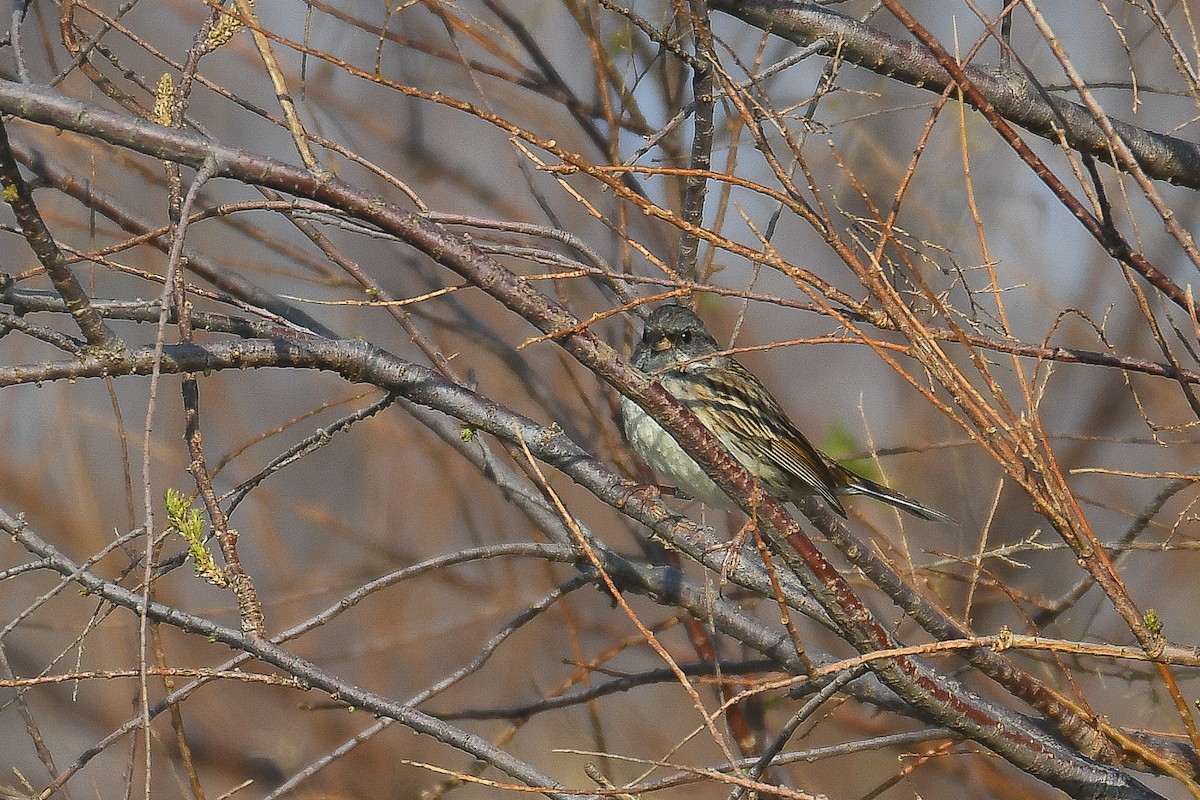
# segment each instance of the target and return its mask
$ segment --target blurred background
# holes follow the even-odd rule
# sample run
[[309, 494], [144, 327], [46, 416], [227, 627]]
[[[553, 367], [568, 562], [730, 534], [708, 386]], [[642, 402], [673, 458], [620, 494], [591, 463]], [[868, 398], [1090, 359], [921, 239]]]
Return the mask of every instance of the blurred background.
[[[651, 304], [608, 313], [681, 287], [722, 343], [755, 349], [739, 354], [820, 449], [956, 518], [957, 527], [916, 522], [868, 501], [850, 501], [851, 520], [919, 591], [982, 635], [1009, 628], [1072, 641], [1134, 644], [1128, 625], [1094, 586], [1055, 606], [1087, 573], [945, 391], [913, 357], [903, 333], [831, 314], [842, 296], [879, 308], [846, 254], [872, 265], [927, 328], [977, 336], [972, 352], [948, 333], [940, 343], [969, 383], [1046, 441], [1093, 533], [1114, 548], [1120, 576], [1141, 611], [1155, 610], [1171, 642], [1196, 642], [1197, 416], [1181, 383], [1140, 367], [1169, 360], [1196, 373], [1197, 320], [1113, 259], [976, 111], [950, 98], [816, 52], [771, 72], [803, 48], [718, 10], [708, 18], [718, 71], [744, 92], [757, 132], [720, 91], [714, 109], [711, 179], [699, 222], [709, 234], [694, 265], [679, 262], [680, 229], [644, 205], [682, 214], [696, 124], [690, 68], [702, 3], [497, 0], [368, 4], [312, 2], [259, 5], [259, 20], [320, 166], [341, 179], [446, 224], [568, 309], [624, 355]], [[325, 797], [495, 795], [496, 787], [460, 785], [421, 764], [473, 772], [466, 755], [306, 691], [227, 678], [211, 681], [152, 723], [149, 755], [140, 732], [104, 739], [141, 713], [138, 679], [105, 675], [156, 660], [135, 615], [86, 597], [48, 570], [15, 571], [32, 556], [8, 538], [0, 542], [4, 678], [83, 673], [84, 678], [0, 691], [0, 782], [21, 793], [52, 783], [40, 741], [60, 772], [87, 758], [66, 786], [78, 798], [141, 795], [148, 762], [154, 797], [241, 796]], [[438, 352], [461, 382], [506, 408], [560, 429], [622, 476], [654, 481], [621, 439], [615, 391], [520, 316], [415, 249], [333, 215], [268, 204], [278, 199], [234, 180], [206, 183], [185, 240], [194, 308], [360, 339], [422, 365]], [[547, 539], [474, 464], [401, 405], [388, 405], [260, 481], [230, 516], [272, 635], [311, 618], [380, 575], [469, 548]], [[161, 535], [168, 487], [195, 498], [177, 375], [160, 380], [143, 474], [149, 378], [133, 377], [4, 385], [0, 392], [0, 506], [79, 563], [146, 523], [142, 484], [148, 482]], [[527, 556], [468, 560], [394, 582], [286, 646], [360, 687], [403, 702], [471, 663], [498, 631], [577, 573], [575, 566]], [[49, 227], [91, 297], [134, 304], [159, 297], [168, 256], [140, 231], [168, 232], [171, 189], [164, 164], [84, 136], [10, 119], [8, 135]], [[1105, 113], [1148, 131], [1196, 141], [1195, 21], [1186, 6], [1029, 4], [1013, 13], [1011, 74], [1030, 74], [1051, 94], [1079, 100], [1030, 12], [1035, 10]], [[32, 80], [94, 105], [149, 116], [164, 72], [176, 87], [214, 12], [204, 4], [73, 2], [30, 4], [21, 27], [20, 47]], [[597, 762], [616, 784], [723, 761], [688, 694], [670, 678], [557, 710], [456, 721], [572, 787], [591, 787], [582, 766]], [[479, 669], [420, 706], [437, 717], [507, 707], [665, 665], [604, 591], [584, 584], [517, 629]], [[226, 498], [293, 446], [384, 397], [382, 390], [309, 369], [223, 371], [199, 377], [204, 449], [216, 492]], [[976, 746], [937, 739], [781, 767], [780, 784], [837, 797], [1057, 796]], [[225, 145], [303, 165], [256, 40], [244, 29], [200, 58], [181, 126]], [[1163, 683], [1137, 663], [1034, 653], [1013, 658], [1112, 724], [1173, 737], [1186, 729]], [[1080, 154], [1021, 130], [1023, 140], [1089, 209], [1101, 188], [1116, 228], [1173, 283], [1195, 286], [1194, 244], [1170, 232], [1141, 186], [1103, 163], [1095, 185]], [[837, 746], [920, 728], [912, 718], [836, 700], [800, 730], [791, 749]], [[632, 559], [650, 558], [646, 530], [557, 472], [547, 478], [591, 535]], [[69, 315], [24, 307], [7, 293], [0, 308], [0, 366], [39, 365], [72, 357], [7, 323], [16, 319], [78, 337]], [[983, 38], [1000, 7], [918, 2], [904, 5], [947, 50], [963, 55]], [[157, 600], [238, 628], [237, 602], [184, 566], [154, 581]], [[0, 269], [22, 293], [53, 289], [7, 207], [0, 214]], [[629, 596], [632, 607], [680, 662], [702, 661], [676, 607]], [[233, 651], [163, 625], [154, 636], [170, 668], [217, 668]], [[779, 609], [685, 560], [685, 572], [775, 626]], [[1196, 231], [1196, 190], [1151, 180], [1153, 197], [1186, 231]], [[95, 572], [140, 591], [137, 537], [95, 562]], [[914, 642], [928, 640], [892, 603], [847, 569], [886, 627]], [[774, 691], [749, 714], [769, 739], [797, 705]], [[901, 40], [911, 38], [894, 16], [856, 0], [835, 8]], [[743, 519], [674, 499], [671, 504], [727, 539]], [[562, 150], [615, 178], [622, 192], [591, 175], [543, 169]], [[670, 797], [726, 797], [732, 787], [710, 779], [654, 793]], [[131, 346], [153, 345], [155, 325], [114, 319], [111, 326]], [[812, 622], [801, 623], [814, 648], [845, 656], [850, 650]], [[524, 467], [487, 436], [461, 430], [520, 474]], [[715, 637], [722, 660], [760, 657], [733, 639]], [[1140, 775], [1166, 796], [1189, 797], [1185, 781]], [[1001, 47], [991, 38], [972, 63], [996, 71]], [[1054, 347], [1104, 354], [1108, 364], [1073, 363]], [[249, 283], [281, 304], [271, 316], [247, 292]], [[1187, 705], [1195, 698], [1194, 669], [1178, 669]], [[796, 212], [785, 178], [824, 226]], [[17, 72], [11, 38], [0, 56], [7, 78]], [[174, 534], [161, 542], [163, 559], [187, 550]], [[154, 703], [169, 690], [154, 676], [145, 690]], [[382, 303], [356, 271], [401, 303]], [[885, 248], [880, 221], [897, 210]], [[971, 359], [986, 362], [996, 395]], [[229, 338], [198, 329], [199, 343]]]

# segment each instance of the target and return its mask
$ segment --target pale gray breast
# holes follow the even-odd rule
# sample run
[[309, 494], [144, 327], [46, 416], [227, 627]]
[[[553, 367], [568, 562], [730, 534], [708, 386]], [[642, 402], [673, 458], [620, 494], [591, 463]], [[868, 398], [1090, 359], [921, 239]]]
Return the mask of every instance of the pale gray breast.
[[622, 397], [621, 402], [624, 431], [627, 439], [642, 459], [659, 475], [671, 481], [684, 493], [712, 507], [731, 509], [737, 508], [719, 487], [705, 474], [703, 470], [682, 448], [675, 439], [643, 410], [628, 398]]

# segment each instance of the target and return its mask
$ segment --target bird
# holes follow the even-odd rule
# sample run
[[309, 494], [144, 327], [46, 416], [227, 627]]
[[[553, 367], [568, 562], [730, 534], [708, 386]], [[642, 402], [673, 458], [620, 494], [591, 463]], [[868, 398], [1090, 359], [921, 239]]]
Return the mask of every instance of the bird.
[[[847, 517], [840, 496], [865, 495], [928, 521], [954, 523], [952, 517], [843, 467], [812, 445], [789, 418], [781, 405], [749, 370], [728, 354], [720, 354], [721, 348], [698, 316], [685, 306], [671, 303], [658, 306], [647, 317], [642, 336], [633, 350], [632, 365], [652, 377], [718, 439], [734, 459], [755, 476], [764, 491], [788, 503], [816, 494], [843, 517]], [[668, 477], [681, 491], [709, 506], [734, 510], [738, 508], [667, 431], [630, 398], [621, 396], [624, 435], [635, 451], [656, 473]]]

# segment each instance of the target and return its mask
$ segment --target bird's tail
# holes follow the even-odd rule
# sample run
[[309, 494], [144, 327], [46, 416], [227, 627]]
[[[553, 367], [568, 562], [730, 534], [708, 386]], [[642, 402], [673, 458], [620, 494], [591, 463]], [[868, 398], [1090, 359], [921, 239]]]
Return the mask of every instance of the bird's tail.
[[868, 496], [893, 506], [924, 520], [943, 523], [956, 524], [954, 519], [943, 513], [927, 506], [887, 487], [858, 475], [847, 470], [849, 480], [845, 486], [840, 488], [840, 494], [858, 494]]

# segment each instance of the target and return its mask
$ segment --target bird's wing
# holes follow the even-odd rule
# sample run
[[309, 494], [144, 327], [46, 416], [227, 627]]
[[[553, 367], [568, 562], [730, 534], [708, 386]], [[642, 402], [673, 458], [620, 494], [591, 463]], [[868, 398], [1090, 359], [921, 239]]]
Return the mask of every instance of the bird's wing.
[[[772, 465], [790, 476], [797, 495], [816, 494], [824, 499], [844, 516], [844, 510], [834, 491], [840, 480], [827, 460], [804, 436], [790, 420], [780, 405], [751, 373], [738, 362], [730, 358], [726, 365], [731, 373], [731, 379], [726, 381], [713, 380], [714, 371], [706, 370], [702, 373], [704, 379], [695, 384], [694, 391], [703, 390], [694, 402], [683, 402], [712, 432], [724, 427], [737, 433], [735, 450], [741, 448], [750, 460]], [[750, 409], [757, 402], [762, 413], [751, 413]], [[745, 464], [753, 472], [762, 472], [750, 464]], [[682, 379], [701, 377], [696, 372]], [[729, 437], [720, 437], [729, 448]], [[676, 393], [664, 381], [664, 385], [672, 394]]]

